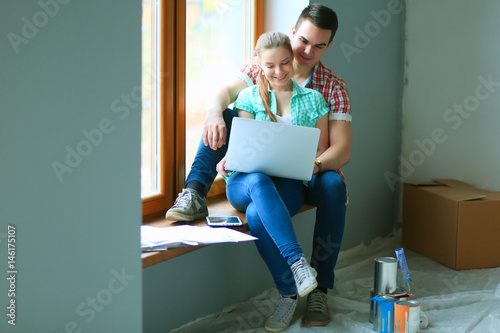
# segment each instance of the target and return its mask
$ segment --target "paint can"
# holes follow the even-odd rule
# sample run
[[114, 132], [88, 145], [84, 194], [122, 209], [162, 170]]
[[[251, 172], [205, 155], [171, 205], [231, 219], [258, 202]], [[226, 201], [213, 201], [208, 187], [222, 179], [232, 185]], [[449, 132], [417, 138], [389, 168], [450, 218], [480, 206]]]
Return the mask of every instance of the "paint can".
[[375, 302], [374, 303], [373, 328], [374, 331], [385, 333], [393, 333], [394, 315], [394, 304], [396, 299], [392, 297], [384, 295], [378, 295], [370, 299]]
[[[382, 296], [387, 296], [392, 297], [396, 299], [396, 301], [405, 300], [406, 300], [413, 295], [403, 288], [398, 287], [394, 293], [384, 295]], [[369, 322], [373, 324], [373, 318], [375, 302], [371, 299], [375, 296], [380, 296], [380, 294], [376, 294], [374, 288], [370, 288], [370, 309]]]
[[375, 293], [378, 294], [389, 294], [395, 292], [397, 288], [397, 281], [398, 259], [391, 257], [380, 257], [375, 259], [374, 285]]
[[399, 301], [395, 302], [394, 307], [394, 333], [416, 333], [420, 332], [420, 313], [420, 303], [417, 301]]

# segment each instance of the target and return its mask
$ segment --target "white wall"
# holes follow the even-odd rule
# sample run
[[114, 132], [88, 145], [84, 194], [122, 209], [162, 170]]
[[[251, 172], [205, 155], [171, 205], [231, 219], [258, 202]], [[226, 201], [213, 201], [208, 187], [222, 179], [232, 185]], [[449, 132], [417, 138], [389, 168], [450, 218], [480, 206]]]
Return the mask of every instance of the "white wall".
[[[468, 182], [478, 187], [496, 191], [500, 191], [500, 151], [499, 147], [500, 137], [500, 69], [498, 60], [500, 53], [500, 20], [500, 2], [491, 0], [465, 1], [444, 0], [440, 1], [421, 0], [409, 2], [408, 6], [406, 36], [407, 36], [403, 117], [402, 157], [406, 161], [400, 175], [406, 180], [429, 180], [433, 178], [453, 178]], [[484, 81], [493, 81], [485, 86]]]
[[[141, 221], [140, 182], [140, 106], [129, 107], [129, 114], [122, 119], [112, 111], [111, 104], [141, 85], [141, 32], [140, 27], [141, 9], [139, 1], [57, 1], [2, 2], [0, 14], [0, 89], [1, 93], [0, 114], [0, 265], [2, 272], [0, 282], [1, 332], [140, 332], [142, 327], [141, 308], [142, 275], [139, 245], [139, 226]], [[7, 271], [7, 224], [16, 226], [16, 272], [15, 296], [8, 296]], [[6, 307], [13, 298], [16, 302], [16, 326], [8, 324]], [[54, 161], [65, 164], [69, 171], [59, 180], [51, 166]], [[74, 155], [66, 162], [67, 147], [84, 152], [80, 162]], [[92, 131], [95, 144], [90, 144], [83, 130]], [[96, 129], [107, 132], [101, 138]]]

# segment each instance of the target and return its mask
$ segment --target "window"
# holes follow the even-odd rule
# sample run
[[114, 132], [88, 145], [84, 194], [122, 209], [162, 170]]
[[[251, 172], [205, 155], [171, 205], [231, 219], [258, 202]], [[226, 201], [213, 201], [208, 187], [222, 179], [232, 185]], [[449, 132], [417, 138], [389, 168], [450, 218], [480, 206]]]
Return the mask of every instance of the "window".
[[188, 174], [198, 146], [205, 116], [203, 108], [205, 93], [208, 87], [217, 87], [227, 82], [227, 78], [235, 75], [242, 64], [252, 56], [253, 46], [249, 41], [253, 41], [253, 24], [246, 18], [254, 13], [250, 5], [251, 1], [188, 0], [187, 2], [186, 43], [186, 174]]
[[159, 146], [158, 141], [152, 139], [158, 135], [158, 121], [160, 118], [158, 112], [159, 93], [158, 88], [154, 81], [159, 69], [158, 58], [160, 30], [157, 28], [159, 23], [159, 18], [151, 0], [143, 0], [142, 5], [143, 10], [142, 21], [142, 101], [141, 150], [141, 192], [144, 197], [159, 192], [159, 180], [158, 176]]
[[183, 186], [193, 160], [202, 132], [204, 118], [203, 99], [207, 87], [222, 84], [224, 78], [234, 74], [238, 69], [251, 55], [256, 38], [263, 32], [263, 0], [143, 0], [142, 39], [142, 85], [141, 192], [143, 203], [143, 217], [148, 218], [162, 215], [172, 204], [177, 194]]

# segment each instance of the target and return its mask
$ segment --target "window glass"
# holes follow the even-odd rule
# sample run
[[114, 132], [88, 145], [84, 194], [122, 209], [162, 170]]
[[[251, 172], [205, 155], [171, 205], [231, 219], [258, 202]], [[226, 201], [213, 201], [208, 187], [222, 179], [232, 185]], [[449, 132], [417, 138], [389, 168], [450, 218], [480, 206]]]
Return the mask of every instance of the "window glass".
[[186, 24], [186, 176], [188, 175], [202, 134], [203, 123], [205, 118], [204, 103], [207, 92], [224, 84], [228, 78], [234, 77], [239, 69], [244, 63], [250, 51], [247, 46], [248, 42], [253, 39], [253, 30], [247, 27], [252, 19], [252, 1], [238, 0], [188, 0], [186, 10], [187, 19]]
[[158, 192], [159, 188], [159, 181], [158, 164], [160, 159], [158, 147], [159, 147], [157, 131], [159, 118], [159, 111], [157, 107], [156, 90], [156, 86], [153, 82], [157, 72], [157, 61], [159, 57], [157, 45], [159, 30], [155, 28], [158, 24], [157, 15], [159, 11], [155, 8], [157, 4], [155, 0], [143, 0], [142, 5], [143, 12], [142, 15], [142, 113], [141, 146], [141, 195], [144, 197]]
[[[176, 195], [174, 188], [182, 185], [177, 173], [184, 173], [182, 162], [174, 159], [178, 156], [185, 159], [186, 170], [184, 174], [188, 175], [201, 136], [205, 113], [203, 105], [208, 91], [224, 84], [235, 75], [242, 64], [251, 57], [253, 51], [254, 29], [254, 8], [256, 0], [142, 0], [142, 101], [141, 158], [141, 194], [143, 201], [143, 213], [147, 216], [158, 214], [167, 207]], [[180, 112], [183, 116], [185, 111], [186, 117], [186, 152], [178, 146], [175, 130], [178, 126], [177, 121], [184, 123], [175, 113]], [[185, 87], [185, 97], [178, 92], [180, 86]], [[179, 32], [171, 27], [182, 27]], [[159, 74], [163, 65], [165, 74]], [[182, 76], [178, 71], [183, 71], [186, 64], [185, 72]], [[181, 108], [185, 99], [186, 110]], [[159, 54], [163, 46], [165, 54]], [[161, 24], [162, 17], [168, 21]], [[176, 163], [163, 165], [167, 161]], [[185, 30], [186, 41], [183, 34]]]

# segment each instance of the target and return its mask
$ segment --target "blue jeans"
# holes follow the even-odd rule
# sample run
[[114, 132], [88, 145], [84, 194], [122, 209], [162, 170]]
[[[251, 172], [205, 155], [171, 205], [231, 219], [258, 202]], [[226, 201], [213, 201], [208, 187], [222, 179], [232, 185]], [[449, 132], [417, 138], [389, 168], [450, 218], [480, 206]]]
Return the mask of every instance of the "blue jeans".
[[[346, 199], [346, 189], [343, 180], [336, 171], [326, 171], [314, 176], [304, 190], [305, 198], [304, 202], [317, 207], [316, 218], [313, 240], [313, 250], [311, 264], [318, 272], [317, 281], [320, 288], [334, 288], [334, 270], [339, 252], [344, 230], [346, 209], [345, 205]], [[256, 244], [261, 255], [271, 271], [279, 291], [284, 295], [290, 295], [295, 294], [295, 283], [287, 262], [283, 258], [266, 229], [258, 219], [251, 218], [247, 221], [251, 231], [259, 240]], [[208, 192], [217, 174], [215, 165], [223, 158], [227, 151], [227, 144], [215, 151], [204, 145], [201, 140], [191, 171], [186, 181], [196, 180], [205, 185]], [[294, 199], [282, 191], [281, 187], [278, 187], [278, 191], [291, 216], [297, 213]], [[228, 143], [232, 119], [236, 114], [232, 109], [226, 109], [223, 114], [228, 132], [227, 141]], [[281, 257], [281, 262], [273, 260]]]
[[[313, 237], [313, 250], [311, 260], [311, 266], [317, 270], [318, 288], [332, 289], [334, 285], [334, 268], [336, 264], [344, 231], [346, 207], [346, 189], [344, 181], [336, 171], [326, 171], [313, 176], [307, 187], [304, 186], [305, 194], [304, 202], [317, 207], [316, 214], [316, 219]], [[267, 227], [258, 219], [246, 220], [253, 235], [260, 239], [255, 242], [262, 257], [266, 263], [273, 277], [278, 290], [283, 297], [296, 294], [294, 279], [288, 263], [280, 256], [280, 252], [269, 232]], [[283, 194], [283, 199], [286, 203], [288, 198]], [[298, 211], [290, 211], [291, 216]]]
[[230, 131], [233, 117], [237, 116], [235, 111], [228, 108], [223, 113], [223, 117], [226, 124], [227, 131], [226, 144], [216, 150], [212, 150], [209, 146], [205, 146], [201, 138], [198, 149], [193, 163], [191, 167], [191, 170], [186, 180], [186, 185], [191, 181], [195, 180], [205, 185], [204, 194], [206, 196], [217, 174], [216, 167], [217, 163], [224, 157], [227, 151], [227, 144], [229, 141]]
[[302, 181], [268, 176], [261, 173], [247, 173], [235, 172], [229, 177], [226, 188], [226, 195], [230, 203], [238, 210], [246, 213], [246, 219], [252, 234], [259, 238], [256, 242], [259, 251], [264, 260], [271, 271], [278, 289], [282, 295], [294, 295], [296, 291], [295, 282], [292, 276], [278, 276], [285, 267], [288, 273], [292, 264], [303, 256], [302, 250], [296, 238], [292, 225], [291, 216], [295, 215], [300, 209], [304, 200], [304, 187]]

